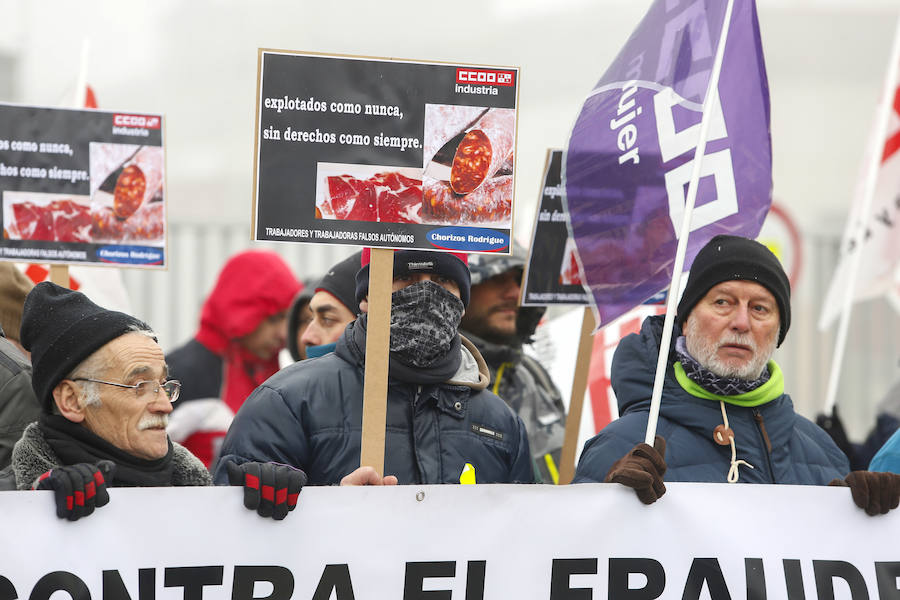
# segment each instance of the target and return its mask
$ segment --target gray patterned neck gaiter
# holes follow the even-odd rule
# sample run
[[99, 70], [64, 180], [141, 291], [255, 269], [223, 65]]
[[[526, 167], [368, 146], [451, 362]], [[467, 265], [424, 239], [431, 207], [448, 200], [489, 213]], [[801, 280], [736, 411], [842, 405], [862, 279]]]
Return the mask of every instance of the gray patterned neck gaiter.
[[390, 331], [390, 353], [403, 363], [416, 367], [423, 368], [431, 366], [443, 358], [452, 346], [464, 309], [462, 301], [438, 284], [429, 280], [423, 280], [392, 293], [392, 301]]
[[755, 380], [747, 380], [734, 377], [722, 377], [703, 367], [687, 350], [685, 336], [679, 336], [676, 341], [676, 351], [686, 375], [704, 389], [714, 394], [725, 396], [737, 395], [749, 392], [761, 386], [768, 381], [771, 375], [768, 368], [764, 369], [759, 378]]

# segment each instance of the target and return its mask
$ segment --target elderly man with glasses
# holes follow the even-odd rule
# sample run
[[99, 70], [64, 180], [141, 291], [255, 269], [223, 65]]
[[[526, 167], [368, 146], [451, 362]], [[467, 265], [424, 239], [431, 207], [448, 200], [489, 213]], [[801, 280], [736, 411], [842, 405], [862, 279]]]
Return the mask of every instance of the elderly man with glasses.
[[[46, 282], [37, 285], [26, 298], [21, 329], [22, 344], [31, 352], [33, 369], [32, 385], [43, 410], [40, 420], [28, 426], [13, 450], [11, 466], [0, 473], [0, 489], [54, 489], [58, 516], [75, 521], [109, 502], [107, 487], [211, 486], [211, 476], [201, 461], [168, 437], [166, 427], [182, 384], [169, 379], [164, 354], [149, 326], [134, 317], [97, 306], [83, 294]], [[245, 488], [245, 504], [262, 515], [281, 519], [295, 506], [300, 488], [306, 479], [304, 472], [280, 465], [254, 463], [244, 468], [248, 480], [256, 482], [256, 495], [248, 484]], [[275, 494], [260, 493], [271, 485]]]

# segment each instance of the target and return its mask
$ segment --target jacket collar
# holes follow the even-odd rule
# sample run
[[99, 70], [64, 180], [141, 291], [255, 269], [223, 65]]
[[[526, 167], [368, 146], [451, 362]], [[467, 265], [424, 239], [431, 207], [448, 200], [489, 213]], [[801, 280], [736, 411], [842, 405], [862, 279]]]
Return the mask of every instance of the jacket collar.
[[488, 341], [465, 330], [460, 330], [461, 334], [468, 338], [481, 354], [486, 362], [490, 365], [496, 368], [501, 364], [506, 362], [517, 364], [520, 362], [522, 355], [522, 349], [521, 344], [500, 344]]
[[756, 407], [776, 399], [784, 393], [784, 384], [783, 373], [775, 361], [770, 360], [768, 364], [769, 374], [769, 379], [759, 387], [749, 392], [729, 396], [716, 394], [705, 389], [688, 377], [680, 362], [674, 363], [674, 373], [678, 382], [685, 391], [694, 396], [715, 401], [722, 401], [733, 405], [747, 407]]
[[[459, 354], [459, 362], [452, 374], [441, 376], [426, 369], [418, 369], [413, 381], [407, 383], [446, 383], [450, 385], [464, 386], [476, 390], [484, 390], [490, 382], [490, 372], [484, 359], [475, 345], [464, 336], [458, 335], [459, 343], [453, 346]], [[335, 354], [349, 363], [362, 367], [365, 363], [365, 319], [361, 317], [347, 326], [343, 334], [336, 343]], [[392, 368], [388, 375], [393, 379], [397, 379], [395, 372]]]

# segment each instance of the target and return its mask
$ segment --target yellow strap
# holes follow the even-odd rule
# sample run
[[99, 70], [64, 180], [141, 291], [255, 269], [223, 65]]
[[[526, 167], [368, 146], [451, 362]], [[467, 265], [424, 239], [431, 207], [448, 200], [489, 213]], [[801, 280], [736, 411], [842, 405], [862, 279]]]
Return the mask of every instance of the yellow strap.
[[554, 485], [559, 485], [559, 473], [557, 467], [551, 453], [544, 454], [544, 459]]
[[493, 386], [492, 391], [494, 394], [499, 395], [499, 388], [503, 373], [505, 369], [508, 365], [512, 367], [512, 363], [508, 362], [503, 362], [499, 367], [497, 371], [495, 382]]

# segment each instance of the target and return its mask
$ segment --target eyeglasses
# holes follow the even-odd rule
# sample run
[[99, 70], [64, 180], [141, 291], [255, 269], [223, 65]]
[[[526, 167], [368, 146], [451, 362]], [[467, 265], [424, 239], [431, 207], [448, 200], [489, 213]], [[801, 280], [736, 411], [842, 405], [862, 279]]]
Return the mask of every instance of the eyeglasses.
[[156, 381], [140, 381], [133, 385], [129, 385], [90, 378], [80, 378], [72, 378], [73, 381], [85, 381], [110, 385], [122, 388], [127, 388], [134, 389], [137, 397], [148, 402], [152, 401], [157, 397], [161, 388], [170, 402], [175, 402], [179, 395], [181, 387], [181, 382], [177, 380], [168, 380], [161, 384]]

